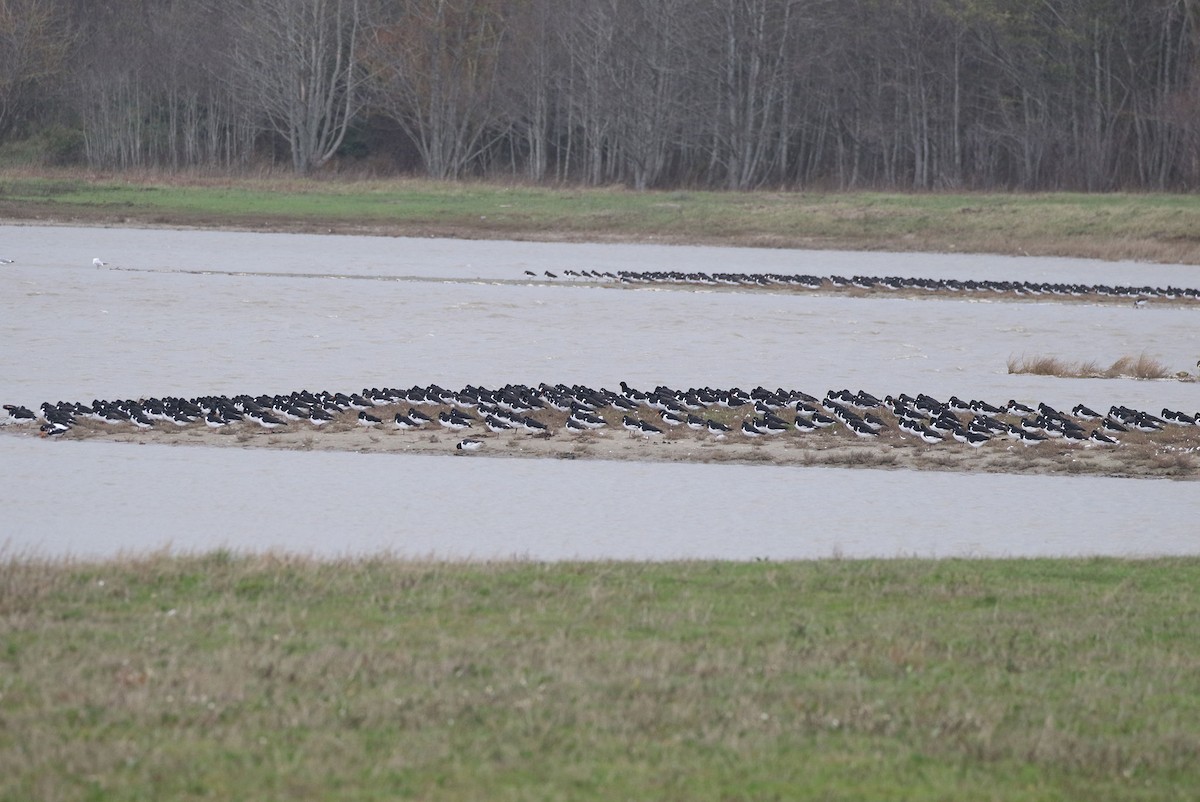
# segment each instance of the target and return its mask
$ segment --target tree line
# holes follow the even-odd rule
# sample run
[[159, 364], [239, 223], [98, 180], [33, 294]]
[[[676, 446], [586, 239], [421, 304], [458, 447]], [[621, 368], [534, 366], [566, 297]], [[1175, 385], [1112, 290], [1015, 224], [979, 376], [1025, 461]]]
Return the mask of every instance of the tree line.
[[100, 168], [247, 169], [266, 163], [287, 163], [298, 173], [349, 167], [387, 174], [420, 172], [435, 178], [490, 177], [633, 187], [983, 189], [1190, 189], [1200, 177], [1200, 40], [1196, 0], [104, 0], [0, 0], [0, 145], [27, 144], [41, 159]]

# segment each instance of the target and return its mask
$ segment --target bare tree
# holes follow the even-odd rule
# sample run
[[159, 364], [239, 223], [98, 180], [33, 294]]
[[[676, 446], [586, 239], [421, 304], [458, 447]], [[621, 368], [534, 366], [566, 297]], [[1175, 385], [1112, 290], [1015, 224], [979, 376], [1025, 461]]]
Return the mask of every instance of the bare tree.
[[730, 0], [711, 6], [709, 14], [708, 59], [714, 163], [723, 170], [727, 187], [731, 189], [748, 189], [763, 180], [776, 152], [782, 123], [780, 115], [796, 78], [789, 57], [798, 0]]
[[416, 144], [429, 175], [437, 179], [457, 177], [489, 146], [488, 134], [494, 124], [497, 101], [496, 79], [507, 25], [500, 0], [410, 0], [402, 8], [398, 17], [375, 26], [369, 57], [375, 77], [377, 103], [384, 113], [396, 121]]
[[560, 98], [564, 58], [559, 45], [561, 26], [567, 23], [563, 20], [561, 0], [531, 0], [518, 4], [509, 20], [506, 45], [502, 50], [497, 83], [501, 108], [500, 115], [509, 127], [512, 139], [509, 146], [514, 154], [523, 153], [525, 174], [532, 180], [540, 181], [547, 177], [551, 149], [553, 144], [557, 102]]
[[234, 0], [222, 4], [237, 21], [237, 33], [231, 56], [236, 79], [248, 103], [262, 110], [267, 126], [289, 143], [294, 171], [303, 175], [327, 163], [336, 153], [361, 106], [363, 77], [358, 51], [361, 32], [361, 0]]
[[613, 105], [613, 133], [619, 176], [640, 191], [657, 184], [666, 171], [674, 147], [678, 145], [689, 96], [687, 81], [691, 48], [686, 38], [689, 0], [625, 0], [619, 11], [623, 23], [615, 45], [620, 56], [614, 58], [607, 75], [611, 85], [610, 96], [620, 100]]
[[71, 42], [64, 18], [53, 5], [36, 0], [0, 0], [0, 137], [8, 132], [17, 120], [34, 105], [39, 90], [60, 77]]
[[72, 53], [71, 122], [81, 127], [85, 154], [90, 165], [103, 168], [154, 167], [230, 167], [247, 163], [261, 128], [249, 108], [234, 94], [227, 49], [231, 20], [222, 8], [181, 0], [148, 4], [138, 0], [112, 0], [101, 7], [78, 1], [72, 15], [78, 43]]
[[82, 139], [89, 162], [104, 167], [242, 165], [268, 130], [273, 144], [286, 144], [297, 172], [313, 170], [334, 156], [352, 124], [371, 134], [361, 141], [441, 179], [500, 170], [542, 179], [624, 183], [637, 188], [686, 184], [746, 189], [767, 183], [918, 188], [1192, 189], [1200, 179], [1200, 0], [393, 0], [0, 0], [0, 139], [12, 139], [58, 123], [63, 143]]

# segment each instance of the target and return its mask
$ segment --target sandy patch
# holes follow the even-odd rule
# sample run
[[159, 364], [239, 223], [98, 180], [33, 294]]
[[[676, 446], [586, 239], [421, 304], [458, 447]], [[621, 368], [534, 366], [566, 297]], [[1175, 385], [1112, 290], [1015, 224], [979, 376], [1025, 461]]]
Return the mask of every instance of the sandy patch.
[[[444, 429], [435, 422], [414, 430], [398, 430], [391, 422], [397, 412], [407, 411], [409, 404], [378, 407], [373, 411], [385, 423], [369, 428], [357, 424], [357, 412], [349, 411], [321, 427], [298, 421], [270, 431], [248, 421], [213, 430], [201, 422], [182, 427], [160, 423], [150, 429], [138, 429], [129, 424], [109, 424], [81, 419], [74, 428], [47, 441], [100, 438], [117, 442], [223, 447], [409, 454], [439, 454], [461, 458], [493, 458], [582, 459], [882, 468], [916, 470], [1200, 479], [1200, 426], [1169, 426], [1161, 432], [1119, 434], [1120, 445], [1070, 444], [1052, 439], [1030, 447], [999, 435], [976, 449], [949, 439], [931, 445], [898, 430], [890, 414], [880, 413], [889, 427], [877, 437], [863, 440], [840, 425], [806, 434], [794, 430], [751, 438], [736, 432], [745, 416], [734, 410], [725, 410], [724, 421], [735, 430], [719, 438], [708, 433], [662, 424], [653, 410], [642, 408], [638, 415], [664, 429], [664, 434], [648, 437], [626, 431], [620, 424], [621, 414], [611, 409], [602, 413], [609, 427], [579, 434], [565, 429], [566, 413], [543, 411], [536, 416], [549, 426], [549, 434], [532, 435], [522, 432], [491, 433], [480, 423], [460, 432]], [[9, 435], [35, 436], [38, 428], [31, 425], [9, 425], [0, 430]], [[464, 437], [482, 441], [480, 450], [465, 452], [455, 447]], [[434, 417], [446, 407], [425, 406], [422, 411]]]

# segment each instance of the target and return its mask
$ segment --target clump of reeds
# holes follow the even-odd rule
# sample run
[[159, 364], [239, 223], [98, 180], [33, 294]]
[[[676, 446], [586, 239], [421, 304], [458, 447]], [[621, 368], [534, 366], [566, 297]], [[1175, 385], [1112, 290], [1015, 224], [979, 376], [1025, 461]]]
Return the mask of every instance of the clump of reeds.
[[1168, 368], [1159, 361], [1144, 352], [1135, 357], [1127, 355], [1117, 359], [1108, 368], [1102, 368], [1096, 361], [1070, 362], [1054, 356], [1034, 356], [1010, 357], [1007, 362], [1008, 372], [1012, 374], [1026, 374], [1076, 378], [1123, 378], [1156, 379], [1166, 378], [1172, 375]]
[[1162, 363], [1144, 353], [1136, 357], [1124, 356], [1115, 361], [1106, 372], [1106, 377], [1129, 377], [1147, 379], [1154, 379], [1165, 378], [1171, 375], [1170, 371]]

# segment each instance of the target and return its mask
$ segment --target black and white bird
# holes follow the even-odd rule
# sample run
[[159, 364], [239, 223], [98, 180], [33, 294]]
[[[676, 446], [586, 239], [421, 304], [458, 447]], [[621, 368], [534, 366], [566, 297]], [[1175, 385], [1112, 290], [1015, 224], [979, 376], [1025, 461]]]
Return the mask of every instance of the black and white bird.
[[4, 423], [25, 423], [32, 422], [37, 418], [34, 412], [20, 405], [8, 404], [4, 404], [3, 408], [7, 414]]
[[522, 422], [522, 427], [526, 431], [532, 434], [541, 434], [549, 432], [548, 427], [530, 416], [526, 416]]
[[641, 421], [639, 429], [640, 432], [643, 436], [648, 437], [663, 434], [663, 430], [645, 421]]
[[781, 434], [787, 431], [789, 426], [786, 422], [772, 415], [768, 415], [763, 418], [755, 421], [755, 425], [758, 430], [764, 434], [775, 435]]
[[607, 421], [596, 415], [585, 412], [581, 410], [576, 410], [569, 416], [568, 421], [574, 421], [577, 426], [584, 429], [598, 429], [607, 426]]
[[488, 415], [485, 419], [485, 426], [490, 431], [496, 433], [500, 433], [514, 430], [513, 425], [492, 415]]
[[1179, 411], [1175, 411], [1164, 407], [1160, 416], [1166, 421], [1182, 425], [1197, 425], [1198, 422], [1196, 416]]
[[878, 437], [879, 435], [877, 431], [869, 426], [864, 422], [853, 419], [847, 422], [847, 427], [856, 435], [863, 438]]
[[464, 419], [446, 412], [441, 412], [438, 417], [439, 424], [448, 429], [455, 430], [461, 430], [467, 428], [471, 428], [471, 424], [469, 420]]
[[456, 449], [460, 451], [475, 451], [479, 450], [484, 446], [483, 441], [475, 439], [464, 439], [457, 443]]
[[309, 409], [305, 418], [312, 424], [316, 426], [321, 426], [333, 420], [333, 415], [321, 407], [317, 406]]
[[965, 440], [966, 444], [974, 448], [978, 448], [991, 440], [990, 436], [981, 433], [968, 431], [965, 435]]
[[40, 436], [45, 437], [55, 436], [63, 434], [71, 428], [69, 424], [61, 421], [49, 421], [39, 427], [40, 432]]
[[945, 438], [936, 432], [928, 428], [923, 427], [916, 435], [924, 442], [928, 444], [932, 444], [942, 442]]
[[706, 424], [706, 427], [709, 433], [716, 435], [718, 437], [724, 437], [725, 433], [730, 432], [730, 427], [718, 421], [709, 419]]
[[1062, 439], [1066, 442], [1072, 444], [1078, 444], [1088, 441], [1088, 434], [1081, 429], [1076, 427], [1067, 427], [1063, 429]]
[[[248, 412], [247, 417], [259, 424], [262, 428], [271, 429], [285, 425], [285, 421], [279, 419], [267, 412], [261, 410], [256, 412]], [[180, 418], [181, 413], [177, 413], [173, 419], [177, 424], [181, 425]]]
[[798, 414], [794, 420], [794, 427], [797, 431], [806, 433], [814, 431], [818, 428], [810, 419]]
[[952, 412], [962, 413], [966, 413], [975, 411], [970, 402], [963, 401], [953, 394], [948, 400], [947, 405]]
[[883, 419], [872, 413], [868, 413], [863, 416], [863, 423], [874, 431], [878, 432], [882, 429], [888, 428]]

